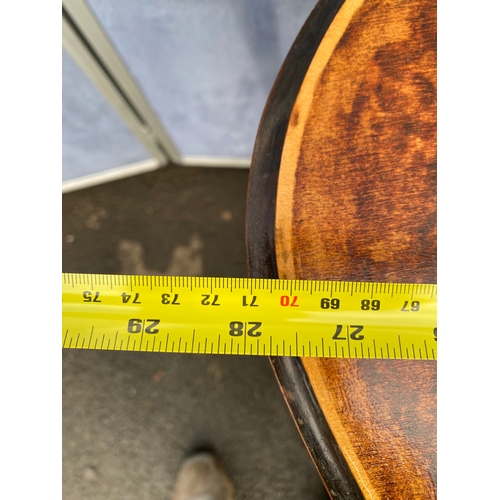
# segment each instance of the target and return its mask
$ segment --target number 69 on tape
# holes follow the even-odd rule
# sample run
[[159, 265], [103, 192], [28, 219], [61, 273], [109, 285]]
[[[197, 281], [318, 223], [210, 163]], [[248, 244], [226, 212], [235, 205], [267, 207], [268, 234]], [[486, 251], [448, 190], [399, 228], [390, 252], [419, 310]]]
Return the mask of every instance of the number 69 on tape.
[[63, 348], [179, 353], [355, 358], [362, 359], [402, 359], [437, 360], [437, 286], [433, 284], [409, 284], [256, 279], [74, 274], [62, 274], [63, 302]]

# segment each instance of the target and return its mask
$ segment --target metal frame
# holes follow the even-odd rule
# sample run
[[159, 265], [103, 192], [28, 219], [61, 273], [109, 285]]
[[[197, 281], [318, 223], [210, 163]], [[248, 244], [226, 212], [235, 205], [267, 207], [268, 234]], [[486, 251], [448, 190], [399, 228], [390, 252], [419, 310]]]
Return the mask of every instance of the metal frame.
[[152, 156], [152, 160], [125, 166], [69, 181], [63, 182], [63, 193], [166, 166], [171, 163], [181, 166], [196, 167], [249, 168], [251, 159], [245, 158], [210, 157], [182, 155], [172, 139], [162, 125], [98, 21], [84, 0], [62, 0], [62, 45], [100, 92], [109, 102]]
[[191, 156], [187, 155], [182, 157], [182, 166], [193, 167], [209, 167], [232, 168], [239, 168], [246, 169], [250, 168], [251, 160], [250, 158], [222, 157], [200, 156]]
[[[155, 158], [150, 159], [145, 160], [96, 173], [63, 182], [62, 187], [62, 194], [68, 193], [109, 182], [153, 171], [165, 166]], [[190, 167], [203, 167], [224, 168], [247, 169], [250, 167], [251, 160], [237, 158], [217, 157], [207, 157], [185, 156], [181, 166]]]
[[153, 171], [162, 167], [162, 164], [155, 158], [150, 159], [100, 172], [68, 181], [64, 181], [62, 185], [62, 193], [64, 194], [75, 191], [98, 185]]

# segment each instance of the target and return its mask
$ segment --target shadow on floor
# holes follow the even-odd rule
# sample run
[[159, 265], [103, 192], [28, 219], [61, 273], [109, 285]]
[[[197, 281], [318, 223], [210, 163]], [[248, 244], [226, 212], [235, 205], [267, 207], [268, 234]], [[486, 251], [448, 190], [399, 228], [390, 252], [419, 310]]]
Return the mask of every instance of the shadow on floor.
[[[328, 497], [290, 416], [267, 359], [262, 357], [63, 350], [63, 499], [68, 500], [169, 499], [182, 461], [195, 448], [206, 447], [214, 449], [234, 482], [238, 500], [255, 499], [322, 500]], [[63, 272], [184, 275], [246, 277], [244, 221], [248, 170], [178, 168], [169, 167], [158, 171], [63, 195]]]

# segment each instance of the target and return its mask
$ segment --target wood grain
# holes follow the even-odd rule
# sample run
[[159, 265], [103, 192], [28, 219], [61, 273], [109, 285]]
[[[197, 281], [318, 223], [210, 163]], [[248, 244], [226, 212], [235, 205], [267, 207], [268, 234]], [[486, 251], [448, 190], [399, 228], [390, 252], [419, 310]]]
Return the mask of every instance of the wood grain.
[[[246, 224], [247, 266], [249, 277], [278, 278], [275, 248], [275, 219], [277, 186], [283, 145], [292, 109], [303, 80], [317, 49], [329, 27], [345, 0], [319, 0], [293, 44], [281, 68], [264, 109], [255, 144], [249, 178], [247, 199]], [[363, 496], [331, 431], [311, 387], [300, 358], [270, 357], [271, 363], [286, 401], [306, 447], [329, 493], [337, 499], [361, 500]]]
[[[312, 279], [365, 279], [395, 281], [435, 280], [436, 258], [435, 246], [436, 238], [436, 87], [435, 4], [431, 1], [414, 3], [414, 10], [408, 9], [409, 2], [382, 2], [368, 1], [358, 13], [332, 54], [328, 32], [317, 52], [301, 88], [292, 112], [282, 154], [276, 212], [276, 247], [280, 259], [279, 274], [287, 278], [293, 269], [307, 270]], [[316, 62], [328, 58], [327, 66], [319, 73]], [[335, 261], [335, 266], [325, 271], [318, 263]], [[334, 20], [329, 31], [337, 29]]]
[[[436, 283], [436, 7], [434, 2], [426, 0], [415, 2], [396, 1], [352, 0], [344, 3], [318, 48], [300, 88], [291, 114], [282, 152], [276, 204], [276, 254], [279, 277], [291, 279], [353, 280]], [[431, 362], [330, 360], [303, 358], [303, 362], [312, 388], [330, 428], [366, 498], [434, 498], [436, 493], [436, 364]]]
[[262, 116], [254, 147], [248, 185], [246, 219], [247, 272], [249, 276], [265, 278], [277, 278], [275, 247], [275, 216], [277, 187], [283, 144], [292, 108], [306, 73], [320, 43], [345, 0], [320, 0], [309, 16], [293, 44], [281, 68], [271, 91]]
[[[257, 136], [250, 174], [247, 208], [247, 248], [249, 276], [258, 277], [284, 277], [434, 283], [436, 279], [436, 106], [436, 5], [430, 1], [402, 2], [320, 0], [291, 48], [270, 95]], [[299, 430], [332, 498], [436, 498], [436, 365], [428, 362], [326, 360], [280, 357], [271, 360], [285, 398]]]

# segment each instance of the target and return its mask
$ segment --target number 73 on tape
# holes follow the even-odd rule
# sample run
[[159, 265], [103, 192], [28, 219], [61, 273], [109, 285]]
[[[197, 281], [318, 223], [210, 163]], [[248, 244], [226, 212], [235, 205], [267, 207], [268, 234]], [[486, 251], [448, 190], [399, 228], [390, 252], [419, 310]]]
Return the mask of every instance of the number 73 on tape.
[[144, 276], [63, 273], [62, 278], [62, 339], [64, 348], [178, 353], [353, 358], [437, 360], [437, 284], [409, 284], [232, 278]]

